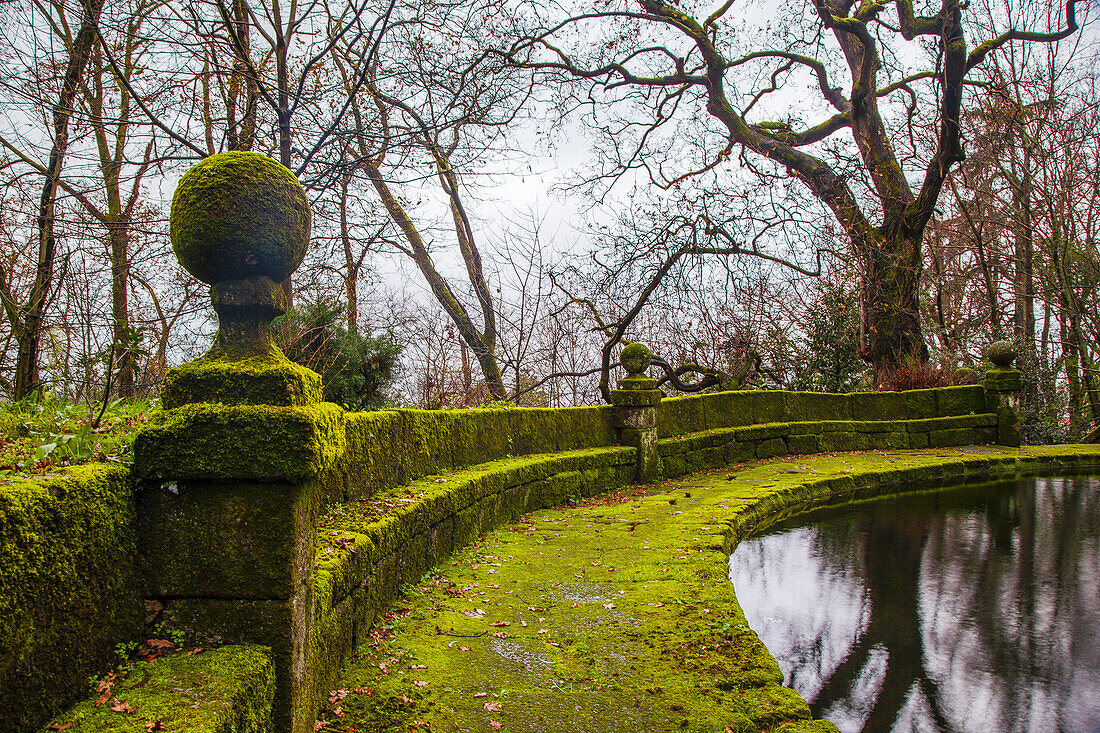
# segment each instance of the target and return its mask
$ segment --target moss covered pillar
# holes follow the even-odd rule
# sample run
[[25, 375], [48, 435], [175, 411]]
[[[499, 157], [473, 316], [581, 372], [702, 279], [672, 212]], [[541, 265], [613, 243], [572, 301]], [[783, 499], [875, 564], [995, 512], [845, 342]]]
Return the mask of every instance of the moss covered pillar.
[[172, 202], [171, 233], [174, 252], [185, 269], [209, 286], [220, 329], [207, 355], [169, 371], [162, 394], [164, 408], [135, 439], [135, 464], [139, 559], [147, 611], [202, 645], [223, 640], [270, 646], [277, 675], [272, 725], [282, 733], [311, 732], [315, 715], [308, 668], [315, 522], [321, 498], [345, 447], [344, 413], [338, 406], [323, 402], [320, 376], [287, 360], [272, 340], [271, 320], [286, 309], [280, 285], [301, 262], [308, 244], [311, 213], [303, 190], [290, 171], [264, 155], [252, 153], [225, 153], [205, 159], [183, 176]]
[[663, 397], [654, 380], [644, 375], [650, 364], [652, 357], [650, 350], [642, 344], [630, 343], [621, 351], [620, 362], [629, 374], [618, 383], [618, 388], [611, 392], [612, 403], [615, 408], [613, 420], [619, 444], [637, 448], [635, 481], [639, 483], [652, 483], [659, 478], [659, 456], [657, 450], [657, 406]]
[[986, 353], [987, 358], [993, 366], [986, 372], [983, 382], [988, 408], [997, 413], [998, 420], [997, 433], [997, 444], [1011, 446], [1020, 446], [1022, 442], [1022, 433], [1019, 414], [1023, 384], [1022, 373], [1011, 365], [1017, 356], [1011, 342], [999, 341], [988, 346]]

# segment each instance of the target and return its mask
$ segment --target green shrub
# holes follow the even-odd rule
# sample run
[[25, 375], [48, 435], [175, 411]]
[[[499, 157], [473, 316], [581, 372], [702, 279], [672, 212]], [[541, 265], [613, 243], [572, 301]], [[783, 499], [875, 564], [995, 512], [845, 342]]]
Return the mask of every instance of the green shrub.
[[374, 409], [385, 405], [387, 389], [393, 378], [400, 346], [387, 334], [377, 337], [366, 337], [349, 331], [338, 325], [341, 314], [341, 307], [319, 301], [289, 313], [276, 321], [276, 341], [288, 358], [319, 373], [323, 380], [325, 400], [341, 405], [350, 410]]

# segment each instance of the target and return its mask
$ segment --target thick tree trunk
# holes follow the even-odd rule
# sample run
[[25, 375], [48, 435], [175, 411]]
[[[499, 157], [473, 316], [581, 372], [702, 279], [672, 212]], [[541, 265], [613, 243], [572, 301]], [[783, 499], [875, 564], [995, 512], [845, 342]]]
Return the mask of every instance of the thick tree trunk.
[[862, 317], [862, 357], [873, 367], [875, 384], [881, 384], [900, 368], [922, 366], [927, 362], [929, 356], [921, 325], [919, 303], [919, 285], [922, 269], [920, 236], [882, 235], [878, 243], [868, 243], [861, 247], [866, 254], [861, 295]]

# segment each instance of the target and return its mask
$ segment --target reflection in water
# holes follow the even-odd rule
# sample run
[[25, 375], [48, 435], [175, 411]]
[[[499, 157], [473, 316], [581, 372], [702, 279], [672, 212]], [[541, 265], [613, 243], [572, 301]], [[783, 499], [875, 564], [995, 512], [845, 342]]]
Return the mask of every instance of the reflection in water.
[[1026, 479], [885, 499], [806, 514], [741, 543], [730, 558], [730, 576], [750, 623], [780, 663], [788, 683], [809, 701], [815, 716], [830, 719], [844, 731], [952, 732], [970, 731], [1100, 733], [1100, 478]]

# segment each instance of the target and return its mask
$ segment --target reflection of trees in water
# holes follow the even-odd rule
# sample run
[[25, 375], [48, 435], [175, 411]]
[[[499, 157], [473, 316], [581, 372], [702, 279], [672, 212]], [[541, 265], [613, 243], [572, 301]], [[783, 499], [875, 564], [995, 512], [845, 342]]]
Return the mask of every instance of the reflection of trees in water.
[[[828, 521], [742, 545], [731, 560], [731, 573], [751, 622], [788, 672], [788, 681], [809, 700], [816, 714], [868, 731], [905, 730], [1096, 730], [1100, 672], [1100, 642], [1094, 641], [1100, 614], [1100, 503], [1094, 479], [1057, 479], [969, 489], [873, 503], [846, 512], [844, 521]], [[778, 609], [787, 616], [783, 623], [767, 623]], [[808, 620], [796, 618], [795, 605], [808, 610]], [[791, 559], [805, 566], [791, 573]], [[780, 543], [770, 550], [764, 542]], [[838, 608], [840, 623], [832, 623]]]
[[[1095, 642], [1095, 623], [1100, 620], [1100, 501], [1094, 481], [1080, 480], [1039, 480], [1034, 491], [997, 492], [988, 505], [988, 524], [976, 529], [968, 516], [942, 516], [924, 546], [920, 617], [927, 667], [938, 682], [939, 703], [961, 729], [1095, 731], [1100, 683], [1100, 643]], [[987, 539], [983, 547], [976, 537]]]

